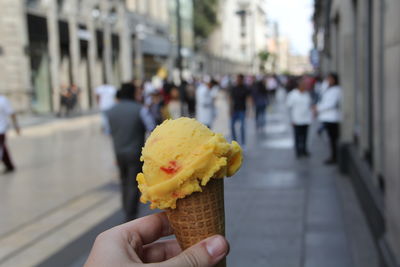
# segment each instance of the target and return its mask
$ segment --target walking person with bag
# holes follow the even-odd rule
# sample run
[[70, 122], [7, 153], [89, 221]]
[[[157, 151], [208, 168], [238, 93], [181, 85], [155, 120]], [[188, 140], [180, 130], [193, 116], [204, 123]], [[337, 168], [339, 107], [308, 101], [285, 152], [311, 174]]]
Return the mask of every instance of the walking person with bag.
[[246, 103], [250, 92], [249, 89], [244, 82], [244, 75], [240, 73], [237, 77], [237, 81], [235, 86], [231, 89], [230, 96], [231, 121], [231, 129], [232, 139], [236, 141], [240, 140], [237, 138], [236, 127], [236, 123], [239, 122], [240, 126], [240, 132], [241, 136], [240, 143], [244, 151], [246, 147], [246, 129], [245, 125], [246, 115]]

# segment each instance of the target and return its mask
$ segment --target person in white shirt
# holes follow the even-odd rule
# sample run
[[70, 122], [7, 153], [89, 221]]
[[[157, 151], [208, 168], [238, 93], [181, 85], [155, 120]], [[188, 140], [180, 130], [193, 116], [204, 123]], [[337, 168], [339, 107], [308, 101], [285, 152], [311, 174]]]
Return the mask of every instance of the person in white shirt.
[[[315, 105], [320, 102], [322, 95], [329, 86], [329, 85], [326, 79], [322, 79], [318, 74], [317, 79], [317, 81], [314, 87], [315, 98], [314, 100]], [[318, 135], [321, 136], [325, 129], [324, 124], [320, 122], [320, 124], [317, 131]]]
[[116, 92], [117, 92], [116, 88], [112, 85], [106, 84], [100, 86], [95, 89], [97, 103], [98, 103], [100, 111], [102, 112], [102, 128], [105, 134], [109, 134], [110, 132], [109, 124], [106, 116], [105, 113], [108, 110], [115, 104]]
[[211, 128], [216, 115], [216, 111], [214, 105], [215, 100], [217, 93], [216, 87], [212, 84], [211, 80], [206, 78], [204, 83], [201, 83], [198, 87], [196, 91], [196, 119], [200, 122], [204, 124], [208, 127]]
[[143, 88], [144, 104], [148, 106], [149, 105], [151, 105], [152, 101], [152, 96], [157, 90], [153, 85], [151, 81], [147, 80], [143, 83]]
[[168, 109], [171, 119], [176, 119], [180, 117], [181, 117], [182, 103], [181, 103], [178, 89], [174, 87], [171, 91], [170, 94], [170, 100], [168, 104]]
[[325, 162], [325, 164], [332, 164], [336, 163], [337, 159], [337, 143], [339, 136], [339, 125], [341, 118], [340, 104], [342, 95], [341, 91], [341, 87], [339, 85], [339, 79], [337, 73], [329, 73], [326, 79], [328, 83], [328, 88], [323, 91], [320, 102], [316, 105], [315, 112], [318, 116], [318, 119], [323, 123], [326, 130], [330, 139], [331, 155]]
[[297, 158], [304, 156], [308, 157], [309, 153], [307, 147], [307, 137], [309, 125], [312, 123], [312, 100], [310, 95], [306, 88], [305, 80], [302, 78], [299, 83], [298, 88], [294, 89], [288, 94], [287, 99], [287, 106], [289, 110], [290, 118], [294, 131], [295, 150]]
[[12, 172], [16, 169], [12, 161], [6, 145], [6, 133], [9, 127], [10, 117], [11, 119], [15, 130], [18, 135], [20, 134], [20, 128], [19, 128], [15, 112], [14, 112], [10, 103], [8, 99], [4, 96], [0, 94], [0, 156], [6, 168], [3, 173], [7, 173]]

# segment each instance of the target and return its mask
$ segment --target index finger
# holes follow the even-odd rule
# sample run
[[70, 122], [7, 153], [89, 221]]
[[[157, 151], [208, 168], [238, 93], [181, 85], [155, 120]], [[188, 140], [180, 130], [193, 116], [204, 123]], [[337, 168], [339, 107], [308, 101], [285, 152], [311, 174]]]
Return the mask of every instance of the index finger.
[[120, 225], [121, 229], [127, 231], [132, 236], [137, 235], [141, 240], [143, 245], [151, 243], [157, 240], [161, 237], [167, 236], [173, 234], [173, 231], [170, 225], [167, 217], [164, 211], [163, 213], [158, 213], [139, 218], [127, 223]]

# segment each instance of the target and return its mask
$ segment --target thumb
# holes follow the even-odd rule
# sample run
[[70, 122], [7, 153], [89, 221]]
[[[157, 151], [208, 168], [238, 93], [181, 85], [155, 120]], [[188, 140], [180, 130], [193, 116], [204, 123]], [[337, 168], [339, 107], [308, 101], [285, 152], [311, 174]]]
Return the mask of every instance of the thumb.
[[173, 266], [192, 267], [206, 267], [213, 266], [224, 258], [227, 254], [229, 250], [229, 244], [223, 236], [219, 235], [215, 235], [206, 239], [191, 247], [187, 249], [178, 255], [166, 261], [159, 265], [165, 267]]

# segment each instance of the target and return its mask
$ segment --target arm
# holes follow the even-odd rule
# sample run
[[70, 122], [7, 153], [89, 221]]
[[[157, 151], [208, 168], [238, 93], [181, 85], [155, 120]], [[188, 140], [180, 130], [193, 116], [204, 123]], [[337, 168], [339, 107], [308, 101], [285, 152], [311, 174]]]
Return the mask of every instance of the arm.
[[287, 100], [286, 102], [286, 106], [288, 110], [289, 119], [292, 124], [293, 124], [292, 108], [293, 108], [292, 98], [290, 96], [292, 95], [289, 95]]
[[12, 115], [11, 113], [11, 118], [13, 126], [17, 134], [20, 135], [20, 128], [18, 122], [17, 117], [15, 113], [13, 113]]
[[336, 109], [338, 105], [340, 91], [336, 91], [334, 92], [325, 92], [320, 103], [316, 105], [316, 111], [320, 113], [325, 111], [332, 110]]
[[[228, 91], [228, 98], [229, 114], [231, 114], [232, 116], [233, 112], [233, 107], [232, 92], [230, 91]], [[232, 89], [231, 87], [230, 90]]]
[[289, 119], [292, 125], [294, 125], [293, 114], [293, 110], [296, 100], [296, 96], [294, 91], [290, 91], [288, 95], [286, 101], [286, 106], [288, 110]]
[[293, 104], [292, 98], [292, 94], [290, 93], [289, 93], [286, 100], [286, 105], [289, 110], [292, 106]]
[[146, 131], [151, 132], [156, 126], [156, 124], [153, 117], [151, 115], [148, 108], [146, 107], [142, 107], [140, 111], [140, 115], [142, 122], [145, 127]]
[[16, 114], [13, 109], [11, 105], [11, 104], [8, 99], [5, 99], [4, 105], [4, 109], [7, 115], [8, 114], [10, 116], [13, 126], [15, 130], [18, 135], [20, 134], [20, 129], [17, 118]]

